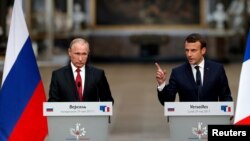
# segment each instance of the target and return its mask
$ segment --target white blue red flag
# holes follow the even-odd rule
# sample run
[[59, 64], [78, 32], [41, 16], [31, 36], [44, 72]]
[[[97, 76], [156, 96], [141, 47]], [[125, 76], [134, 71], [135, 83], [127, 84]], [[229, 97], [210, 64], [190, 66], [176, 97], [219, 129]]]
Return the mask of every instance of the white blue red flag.
[[22, 0], [15, 0], [12, 15], [7, 46], [5, 58], [1, 89], [0, 90], [0, 141], [43, 141], [48, 133], [47, 122], [47, 118], [43, 116], [43, 104], [46, 100], [46, 97], [43, 85], [41, 79], [35, 56], [33, 51], [31, 39], [30, 39], [24, 16], [22, 9]]
[[250, 125], [250, 110], [249, 106], [250, 100], [250, 31], [249, 33], [246, 46], [244, 58], [241, 70], [239, 86], [238, 91], [237, 102], [236, 104], [235, 119], [234, 123], [237, 125]]

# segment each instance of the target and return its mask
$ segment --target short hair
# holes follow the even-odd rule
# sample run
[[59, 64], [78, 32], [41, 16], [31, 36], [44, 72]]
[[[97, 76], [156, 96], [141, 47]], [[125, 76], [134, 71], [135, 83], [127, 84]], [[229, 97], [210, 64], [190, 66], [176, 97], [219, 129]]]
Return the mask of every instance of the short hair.
[[196, 33], [191, 33], [193, 34], [188, 35], [185, 40], [185, 42], [192, 43], [197, 42], [197, 41], [201, 43], [201, 48], [206, 47], [206, 41], [200, 34]]
[[73, 44], [77, 43], [86, 44], [88, 47], [89, 49], [89, 45], [88, 41], [82, 38], [76, 38], [72, 40], [69, 47], [70, 49], [73, 45]]

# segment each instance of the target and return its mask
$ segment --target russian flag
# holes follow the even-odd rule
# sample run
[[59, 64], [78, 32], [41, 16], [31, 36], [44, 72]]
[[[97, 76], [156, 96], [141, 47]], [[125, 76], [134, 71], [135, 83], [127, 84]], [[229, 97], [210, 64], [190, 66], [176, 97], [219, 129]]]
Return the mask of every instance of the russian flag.
[[175, 108], [168, 108], [166, 109], [170, 112], [174, 112], [175, 110]]
[[235, 119], [234, 123], [240, 125], [250, 125], [250, 111], [249, 107], [250, 97], [250, 32], [249, 30], [247, 42], [244, 59], [242, 66], [240, 77], [237, 100], [236, 107], [235, 115]]
[[47, 108], [46, 111], [49, 112], [53, 112], [53, 108]]
[[32, 47], [32, 43], [30, 38], [28, 32], [23, 13], [22, 8], [22, 0], [15, 0], [13, 9], [9, 34], [6, 53], [2, 80], [2, 84], [0, 92], [0, 141], [43, 141], [48, 133], [47, 122], [47, 118], [43, 116], [43, 104], [46, 100], [46, 97], [43, 85], [41, 79], [35, 56]]

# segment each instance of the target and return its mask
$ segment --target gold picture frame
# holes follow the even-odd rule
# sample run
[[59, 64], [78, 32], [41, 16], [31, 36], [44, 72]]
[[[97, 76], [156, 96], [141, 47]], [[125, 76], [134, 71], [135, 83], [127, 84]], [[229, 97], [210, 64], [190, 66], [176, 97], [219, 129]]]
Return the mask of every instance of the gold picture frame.
[[204, 0], [135, 0], [111, 0], [107, 1], [103, 0], [94, 0], [92, 4], [93, 4], [93, 11], [92, 18], [93, 16], [92, 22], [94, 28], [137, 28], [135, 29], [142, 28], [148, 27], [146, 28], [179, 28], [184, 27], [182, 28], [193, 27], [201, 27], [205, 26], [205, 12], [204, 4], [205, 4]]

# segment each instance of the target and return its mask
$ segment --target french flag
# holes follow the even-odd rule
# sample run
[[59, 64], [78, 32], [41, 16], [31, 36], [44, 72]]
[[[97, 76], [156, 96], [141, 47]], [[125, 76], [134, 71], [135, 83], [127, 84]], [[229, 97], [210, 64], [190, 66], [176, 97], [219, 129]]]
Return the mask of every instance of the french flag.
[[236, 105], [235, 118], [234, 124], [239, 125], [250, 125], [250, 111], [249, 107], [250, 97], [250, 30], [248, 34], [247, 44], [246, 47], [245, 54], [241, 70], [239, 86], [238, 91], [237, 101]]
[[100, 110], [104, 112], [110, 112], [110, 107], [103, 105], [101, 107], [100, 105]]
[[46, 100], [46, 96], [34, 53], [32, 48], [32, 44], [31, 40], [29, 36], [22, 9], [22, 0], [15, 0], [12, 15], [7, 46], [5, 58], [4, 66], [1, 89], [0, 90], [0, 141], [43, 141], [48, 133], [47, 118], [43, 116], [43, 104]]

